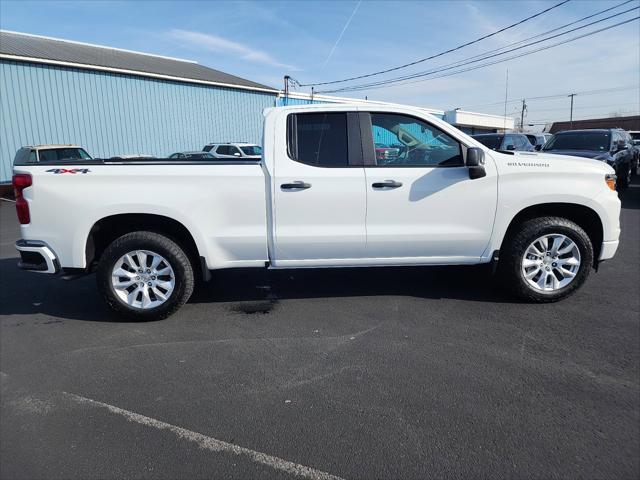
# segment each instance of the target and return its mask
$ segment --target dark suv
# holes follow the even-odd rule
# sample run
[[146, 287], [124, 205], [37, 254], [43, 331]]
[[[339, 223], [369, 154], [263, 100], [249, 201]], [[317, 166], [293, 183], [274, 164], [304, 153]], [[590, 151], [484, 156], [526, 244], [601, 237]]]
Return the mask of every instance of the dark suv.
[[546, 152], [562, 155], [579, 156], [604, 161], [613, 167], [618, 178], [617, 183], [619, 191], [629, 186], [631, 178], [632, 168], [635, 164], [635, 152], [630, 142], [630, 136], [621, 129], [586, 129], [584, 130], [572, 130], [556, 133], [544, 146], [542, 150]]
[[530, 142], [526, 135], [515, 133], [494, 133], [490, 134], [483, 134], [473, 135], [472, 137], [487, 147], [494, 150], [527, 151], [534, 151], [534, 147]]

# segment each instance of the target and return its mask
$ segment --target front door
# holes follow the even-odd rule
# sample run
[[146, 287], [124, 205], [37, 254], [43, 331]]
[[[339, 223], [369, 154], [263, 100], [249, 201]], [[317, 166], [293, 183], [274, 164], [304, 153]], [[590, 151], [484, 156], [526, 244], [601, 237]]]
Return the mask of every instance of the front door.
[[365, 229], [366, 199], [365, 177], [361, 162], [360, 137], [357, 114], [344, 112], [289, 114], [287, 121], [288, 149], [277, 154], [274, 170], [274, 251], [272, 262], [273, 267], [330, 266], [349, 265], [365, 256], [366, 233]]
[[487, 246], [491, 237], [497, 201], [497, 176], [494, 164], [487, 160], [485, 177], [471, 180], [463, 161], [463, 145], [453, 137], [426, 121], [411, 116], [388, 113], [362, 113], [371, 120], [363, 122], [369, 127], [363, 129], [363, 140], [371, 138], [373, 145], [364, 145], [363, 150], [375, 159], [364, 159], [367, 191], [367, 256], [375, 263], [383, 264], [420, 263], [476, 263]]

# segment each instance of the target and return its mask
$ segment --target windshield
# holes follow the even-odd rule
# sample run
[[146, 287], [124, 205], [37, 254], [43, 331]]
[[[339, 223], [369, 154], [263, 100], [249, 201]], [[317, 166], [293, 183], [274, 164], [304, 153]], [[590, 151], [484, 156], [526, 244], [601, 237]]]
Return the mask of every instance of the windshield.
[[499, 149], [502, 143], [502, 135], [483, 135], [481, 136], [473, 136], [473, 138], [489, 148], [496, 150]]
[[610, 132], [566, 132], [557, 134], [548, 141], [542, 150], [572, 150], [595, 151], [608, 151], [610, 147]]
[[39, 151], [40, 161], [47, 161], [76, 160], [90, 160], [91, 158], [85, 150], [81, 148], [58, 148], [54, 149], [44, 149]]
[[260, 156], [262, 153], [262, 148], [258, 146], [241, 146], [240, 148], [246, 156]]

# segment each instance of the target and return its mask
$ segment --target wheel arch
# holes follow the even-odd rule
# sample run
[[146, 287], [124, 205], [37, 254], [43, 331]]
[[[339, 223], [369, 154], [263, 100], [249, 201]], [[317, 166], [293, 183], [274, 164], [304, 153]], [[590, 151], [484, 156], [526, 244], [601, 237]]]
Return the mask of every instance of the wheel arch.
[[180, 222], [172, 218], [157, 214], [141, 213], [129, 213], [125, 214], [116, 214], [104, 217], [94, 223], [89, 232], [85, 246], [85, 257], [87, 268], [92, 271], [109, 244], [122, 235], [135, 231], [149, 231], [164, 235], [177, 243], [182, 247], [190, 260], [195, 272], [201, 271], [203, 280], [208, 280], [210, 276], [205, 260], [198, 248], [196, 241], [188, 229]]
[[604, 233], [602, 221], [597, 212], [588, 206], [572, 203], [553, 202], [555, 203], [544, 203], [528, 206], [519, 211], [512, 219], [506, 230], [499, 248], [502, 249], [505, 243], [513, 236], [517, 229], [517, 227], [525, 221], [535, 218], [551, 216], [564, 218], [573, 222], [580, 226], [587, 234], [592, 244], [594, 252], [594, 262], [597, 263], [602, 245]]

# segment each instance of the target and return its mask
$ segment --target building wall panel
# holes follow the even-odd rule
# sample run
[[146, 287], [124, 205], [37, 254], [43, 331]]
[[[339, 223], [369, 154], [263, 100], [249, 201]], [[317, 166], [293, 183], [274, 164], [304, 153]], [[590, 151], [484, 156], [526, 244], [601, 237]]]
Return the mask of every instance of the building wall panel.
[[244, 141], [260, 143], [262, 134], [262, 109], [276, 105], [276, 96], [272, 94], [150, 79], [140, 77], [9, 61], [0, 61], [0, 182], [10, 182], [13, 158], [17, 149], [24, 145], [70, 143], [83, 145], [93, 157], [108, 157], [125, 154], [147, 154], [157, 156], [165, 156], [177, 151], [200, 150], [205, 144], [215, 141]]

